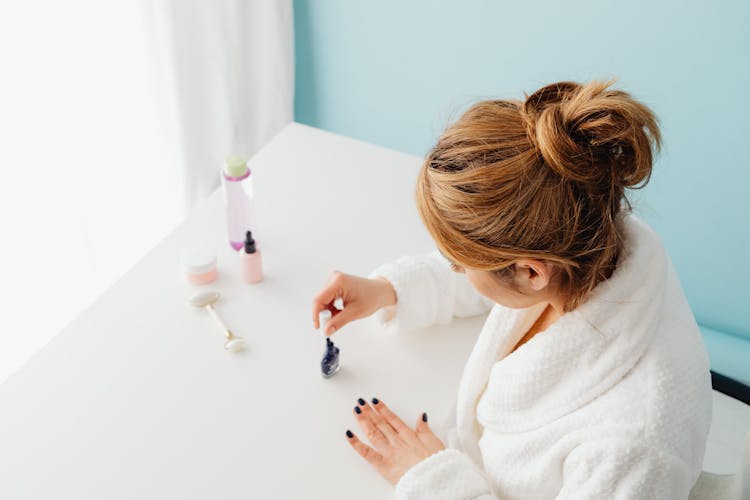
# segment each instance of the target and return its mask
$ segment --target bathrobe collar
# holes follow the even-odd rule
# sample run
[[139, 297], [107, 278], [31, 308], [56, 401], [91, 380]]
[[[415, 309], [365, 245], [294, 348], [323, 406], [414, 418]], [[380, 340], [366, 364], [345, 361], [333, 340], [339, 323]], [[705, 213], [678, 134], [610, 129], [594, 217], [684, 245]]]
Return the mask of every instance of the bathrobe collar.
[[457, 430], [460, 444], [479, 466], [481, 462], [478, 441], [485, 426], [501, 432], [519, 432], [535, 429], [574, 411], [606, 391], [620, 380], [639, 360], [648, 346], [659, 324], [668, 265], [666, 254], [658, 237], [648, 226], [631, 213], [623, 218], [624, 248], [612, 277], [598, 284], [583, 304], [574, 310], [563, 314], [556, 322], [511, 353], [512, 349], [546, 308], [546, 304], [540, 304], [524, 309], [511, 309], [498, 305], [493, 307], [467, 363], [459, 389], [457, 408]]

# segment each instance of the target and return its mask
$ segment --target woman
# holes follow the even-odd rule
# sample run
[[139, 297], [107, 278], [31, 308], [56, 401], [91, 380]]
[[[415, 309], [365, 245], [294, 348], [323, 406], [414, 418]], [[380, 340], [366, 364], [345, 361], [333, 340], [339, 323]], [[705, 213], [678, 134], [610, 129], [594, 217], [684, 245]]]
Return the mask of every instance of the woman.
[[370, 446], [347, 430], [349, 444], [395, 486], [397, 497], [433, 499], [497, 498], [658, 499], [686, 498], [700, 471], [710, 419], [711, 399], [708, 362], [698, 329], [669, 258], [654, 230], [632, 214], [623, 190], [644, 186], [651, 176], [653, 152], [660, 147], [660, 133], [653, 111], [607, 82], [577, 83], [563, 82], [546, 86], [522, 101], [484, 101], [473, 106], [442, 135], [421, 168], [416, 191], [418, 210], [439, 251], [382, 265], [365, 278], [337, 273], [313, 300], [313, 321], [318, 329], [317, 314], [340, 297], [345, 305], [324, 327], [328, 336], [349, 322], [377, 312], [383, 324], [399, 332], [491, 310], [465, 368], [459, 389], [455, 428], [444, 443], [430, 429], [424, 413], [413, 430], [381, 401], [359, 401], [354, 414]]

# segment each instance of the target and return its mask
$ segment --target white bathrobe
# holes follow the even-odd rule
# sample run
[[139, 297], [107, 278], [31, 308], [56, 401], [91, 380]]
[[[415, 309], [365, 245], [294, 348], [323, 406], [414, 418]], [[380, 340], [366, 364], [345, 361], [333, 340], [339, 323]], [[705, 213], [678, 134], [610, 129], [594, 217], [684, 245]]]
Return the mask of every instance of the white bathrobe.
[[505, 308], [477, 294], [464, 274], [454, 273], [439, 252], [415, 257], [404, 257], [375, 269], [369, 276], [384, 276], [395, 286], [398, 303], [378, 312], [380, 323], [397, 333], [491, 310], [462, 374], [457, 400], [455, 427], [446, 438], [448, 448], [423, 460], [405, 473], [395, 488], [398, 499], [505, 499], [528, 498], [600, 499], [685, 499], [700, 473], [711, 414], [711, 391], [708, 358], [697, 326], [672, 265], [656, 233], [633, 214], [625, 216], [625, 248], [612, 277], [599, 284], [585, 302], [511, 353], [512, 349], [543, 311], [544, 304], [524, 309]]

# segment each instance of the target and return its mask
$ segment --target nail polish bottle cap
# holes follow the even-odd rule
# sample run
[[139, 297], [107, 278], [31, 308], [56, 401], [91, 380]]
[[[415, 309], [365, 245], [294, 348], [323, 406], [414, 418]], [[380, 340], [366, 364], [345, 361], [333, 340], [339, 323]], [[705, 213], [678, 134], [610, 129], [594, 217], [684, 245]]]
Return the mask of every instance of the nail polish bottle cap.
[[331, 311], [327, 309], [324, 309], [324, 310], [320, 312], [318, 318], [321, 329], [323, 329], [327, 321], [331, 319], [332, 315]]

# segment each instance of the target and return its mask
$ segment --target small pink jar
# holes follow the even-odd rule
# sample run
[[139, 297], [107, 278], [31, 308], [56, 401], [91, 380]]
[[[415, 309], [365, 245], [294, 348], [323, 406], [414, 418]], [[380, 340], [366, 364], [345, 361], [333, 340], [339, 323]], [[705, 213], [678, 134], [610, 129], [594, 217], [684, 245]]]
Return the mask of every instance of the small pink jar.
[[218, 276], [216, 261], [216, 254], [209, 249], [199, 246], [191, 246], [184, 249], [182, 256], [182, 265], [189, 283], [195, 285], [202, 285], [210, 283], [216, 280]]

